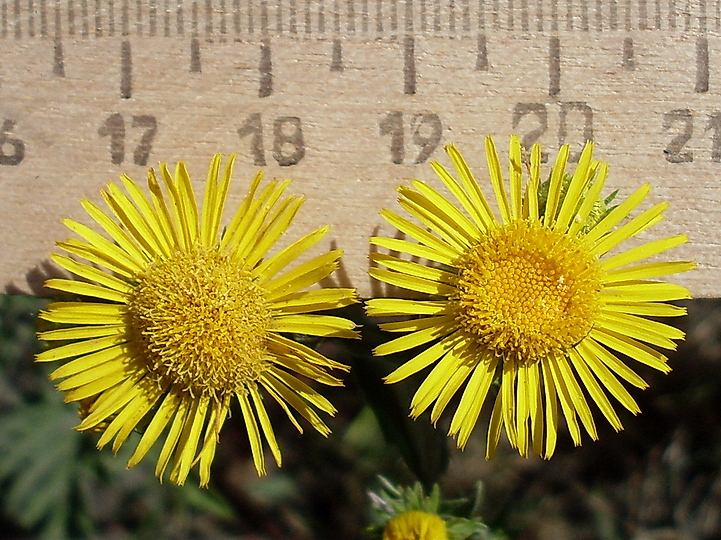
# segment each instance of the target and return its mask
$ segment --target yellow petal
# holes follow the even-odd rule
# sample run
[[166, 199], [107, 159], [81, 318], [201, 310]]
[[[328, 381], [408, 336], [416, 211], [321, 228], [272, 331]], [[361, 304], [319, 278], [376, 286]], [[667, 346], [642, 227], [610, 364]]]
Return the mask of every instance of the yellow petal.
[[351, 339], [360, 337], [353, 329], [356, 324], [346, 318], [325, 315], [307, 314], [302, 314], [298, 315], [288, 315], [273, 317], [272, 330], [276, 332], [305, 334], [311, 336], [328, 337], [349, 338]]
[[488, 135], [485, 140], [485, 152], [489, 170], [491, 181], [493, 187], [503, 223], [508, 224], [511, 220], [511, 212], [507, 194], [504, 183], [498, 155], [493, 139]]
[[569, 154], [569, 145], [563, 145], [559, 150], [551, 174], [545, 209], [543, 215], [544, 225], [548, 227], [552, 226], [556, 219], [561, 193], [562, 183]]
[[280, 449], [276, 440], [273, 428], [262, 400], [262, 398], [255, 385], [250, 385], [249, 390], [263, 432], [270, 448], [272, 454], [278, 467], [281, 467], [282, 463], [282, 459]]
[[128, 462], [128, 468], [133, 467], [139, 463], [155, 443], [162, 432], [170, 420], [175, 414], [182, 400], [181, 393], [172, 390], [165, 395], [161, 404], [155, 412], [152, 419], [146, 428], [133, 454]]
[[[413, 348], [427, 343], [436, 339], [444, 337], [455, 331], [455, 324], [452, 326], [448, 325], [444, 326], [435, 325], [426, 329], [403, 336], [387, 342], [380, 345], [373, 350], [373, 355], [382, 356], [392, 354]], [[396, 381], [398, 376], [399, 369], [387, 378], [387, 382]], [[448, 339], [455, 341], [459, 339], [461, 334], [458, 332]], [[428, 349], [429, 350], [447, 341], [442, 339], [439, 343]], [[418, 359], [422, 355], [418, 355], [412, 362]]]
[[439, 315], [448, 309], [448, 302], [445, 300], [428, 300], [430, 301], [388, 298], [378, 298], [365, 301], [366, 312], [370, 317], [380, 316], [427, 315]]
[[[478, 224], [481, 225], [483, 230], [489, 229], [498, 224], [495, 216], [480, 187], [469, 168], [465, 160], [456, 147], [452, 145], [447, 145], [445, 150], [451, 160], [453, 166], [461, 181], [463, 187], [463, 191], [469, 202], [470, 209], [466, 208], [470, 215], [475, 217]], [[456, 196], [462, 201], [461, 197]]]
[[486, 396], [496, 374], [498, 359], [487, 351], [484, 351], [464, 390], [457, 409], [453, 416], [449, 430], [450, 435], [460, 434], [457, 443], [460, 448], [464, 447], [476, 422]]

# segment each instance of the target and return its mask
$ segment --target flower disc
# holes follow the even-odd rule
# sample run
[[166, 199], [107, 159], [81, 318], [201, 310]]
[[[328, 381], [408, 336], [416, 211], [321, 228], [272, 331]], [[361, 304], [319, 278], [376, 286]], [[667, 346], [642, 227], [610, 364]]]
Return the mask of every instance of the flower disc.
[[572, 238], [534, 222], [518, 221], [492, 231], [466, 255], [460, 269], [455, 300], [458, 306], [457, 319], [460, 325], [478, 341], [499, 356], [520, 361], [534, 362], [557, 351], [562, 351], [576, 344], [588, 334], [599, 310], [600, 270], [597, 261]]
[[178, 252], [173, 257], [150, 266], [140, 278], [128, 304], [130, 325], [136, 337], [136, 345], [141, 348], [140, 355], [148, 360], [148, 368], [162, 378], [168, 379], [190, 392], [207, 390], [215, 395], [228, 391], [239, 391], [245, 384], [257, 381], [268, 366], [265, 340], [271, 317], [270, 312], [261, 291], [243, 268], [229, 257], [212, 250], [198, 248], [188, 252]]

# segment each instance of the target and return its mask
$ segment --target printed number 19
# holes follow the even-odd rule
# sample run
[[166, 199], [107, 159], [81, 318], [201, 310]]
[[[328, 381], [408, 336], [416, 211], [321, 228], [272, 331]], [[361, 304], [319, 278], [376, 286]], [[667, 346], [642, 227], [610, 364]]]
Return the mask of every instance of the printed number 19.
[[[413, 114], [410, 123], [413, 144], [419, 147], [420, 151], [415, 158], [414, 163], [419, 164], [424, 162], [431, 156], [438, 146], [442, 137], [442, 124], [438, 115], [434, 113]], [[405, 141], [403, 112], [399, 111], [390, 111], [381, 121], [379, 125], [381, 135], [387, 135], [391, 136], [390, 149], [392, 162], [396, 164], [402, 164], [405, 157]]]

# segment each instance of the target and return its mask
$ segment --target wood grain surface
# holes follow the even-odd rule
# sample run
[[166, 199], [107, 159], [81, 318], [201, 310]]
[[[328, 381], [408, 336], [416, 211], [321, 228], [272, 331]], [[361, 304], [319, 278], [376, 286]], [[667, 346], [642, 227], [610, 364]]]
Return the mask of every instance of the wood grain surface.
[[665, 221], [630, 243], [687, 232], [691, 241], [666, 257], [697, 260], [698, 270], [673, 278], [700, 296], [719, 296], [721, 250], [721, 2], [666, 0], [306, 0], [261, 1], [219, 0], [0, 0], [0, 276], [6, 292], [41, 291], [42, 278], [57, 271], [46, 261], [56, 242], [70, 235], [59, 222], [65, 216], [91, 223], [78, 203], [84, 197], [101, 203], [100, 188], [123, 172], [142, 183], [148, 167], [185, 160], [200, 192], [212, 154], [238, 152], [230, 205], [238, 204], [254, 172], [262, 167], [270, 177], [293, 178], [293, 191], [308, 198], [287, 242], [326, 222], [333, 227], [327, 242], [345, 250], [343, 271], [335, 279], [356, 286], [365, 298], [385, 293], [367, 277], [369, 235], [394, 233], [377, 215], [382, 207], [396, 208], [394, 187], [415, 177], [435, 182], [429, 161], [448, 163], [442, 145], [455, 142], [481, 179], [489, 178], [482, 151], [484, 135], [492, 134], [505, 157], [509, 134], [518, 133], [526, 144], [539, 141], [552, 160], [561, 143], [570, 143], [575, 155], [586, 138], [596, 141], [596, 156], [610, 163], [609, 189], [626, 196], [645, 181], [655, 186], [648, 202], [670, 201]]

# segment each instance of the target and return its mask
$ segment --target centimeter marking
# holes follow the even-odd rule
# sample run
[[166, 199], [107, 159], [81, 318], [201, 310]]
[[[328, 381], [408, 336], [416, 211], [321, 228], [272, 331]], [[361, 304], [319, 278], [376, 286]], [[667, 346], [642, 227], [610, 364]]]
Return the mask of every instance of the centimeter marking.
[[550, 33], [548, 53], [549, 80], [548, 95], [557, 96], [561, 89], [561, 32], [622, 32], [621, 66], [632, 71], [636, 66], [633, 37], [640, 31], [658, 31], [673, 35], [693, 34], [696, 39], [696, 72], [694, 92], [704, 93], [709, 91], [709, 34], [721, 34], [721, 1], [643, 0], [480, 0], [333, 0], [320, 1], [301, 0], [270, 1], [210, 0], [0, 0], [0, 39], [54, 39], [53, 74], [65, 77], [64, 40], [121, 37], [120, 60], [120, 97], [132, 98], [132, 54], [130, 38], [160, 37], [189, 38], [189, 72], [202, 73], [201, 42], [260, 41], [259, 80], [258, 97], [269, 97], [273, 92], [271, 37], [326, 40], [332, 41], [331, 71], [343, 71], [343, 40], [401, 40], [404, 65], [403, 92], [408, 95], [417, 93], [415, 36], [477, 39], [475, 70], [487, 71], [490, 66], [487, 39], [488, 32], [510, 32], [516, 34]]

